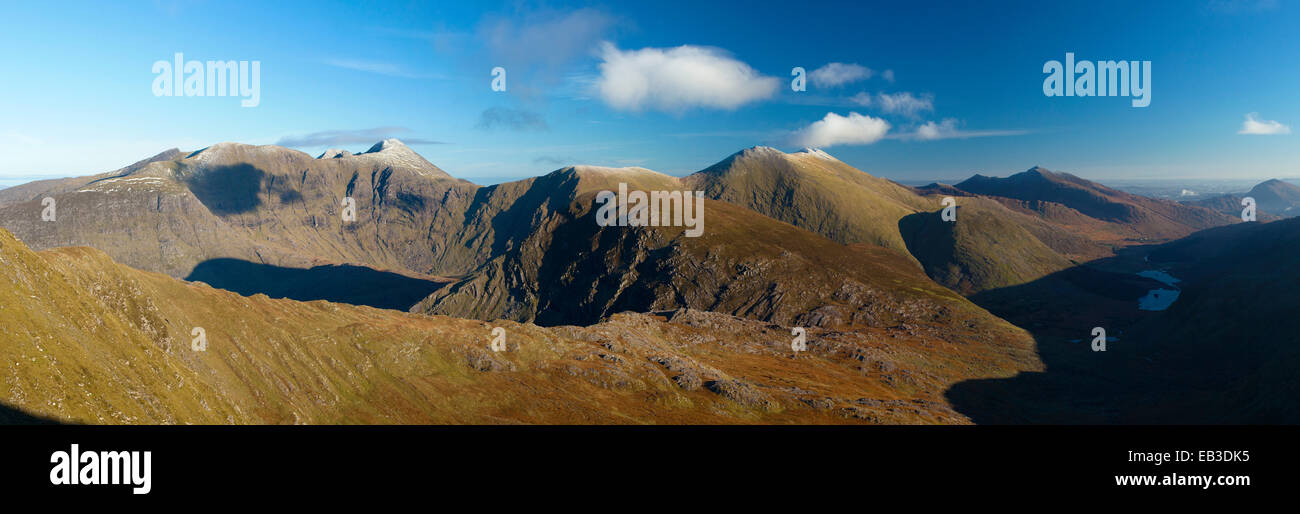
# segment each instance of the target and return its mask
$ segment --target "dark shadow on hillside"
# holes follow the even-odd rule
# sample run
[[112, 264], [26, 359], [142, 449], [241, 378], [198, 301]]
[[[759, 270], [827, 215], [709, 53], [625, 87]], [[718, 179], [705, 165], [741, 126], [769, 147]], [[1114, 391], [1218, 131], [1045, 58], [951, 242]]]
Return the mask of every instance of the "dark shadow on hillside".
[[[1026, 284], [982, 292], [970, 297], [972, 301], [1031, 333], [1046, 371], [1023, 373], [1011, 378], [970, 380], [953, 385], [945, 394], [955, 409], [981, 424], [1032, 423], [1059, 424], [1159, 423], [1173, 420], [1151, 419], [1135, 408], [1141, 399], [1167, 387], [1152, 380], [1144, 342], [1134, 339], [1134, 327], [1160, 314], [1137, 310], [1137, 299], [1160, 284], [1141, 277], [1097, 270], [1085, 265], [1065, 270]], [[1105, 352], [1092, 352], [1093, 327], [1103, 327], [1110, 339]]]
[[345, 265], [318, 266], [308, 269], [280, 267], [235, 259], [222, 258], [205, 261], [196, 266], [186, 280], [204, 282], [216, 288], [225, 289], [247, 296], [261, 293], [273, 298], [286, 298], [301, 301], [322, 300], [387, 309], [406, 310], [444, 285], [443, 283], [359, 266]]
[[254, 210], [262, 204], [259, 194], [267, 174], [262, 170], [248, 164], [212, 166], [184, 178], [184, 182], [197, 198], [213, 213], [220, 216], [238, 214]]
[[0, 425], [53, 425], [64, 424], [59, 421], [31, 414], [19, 409], [4, 404], [0, 404]]
[[[466, 220], [490, 219], [493, 236], [490, 255], [494, 257], [501, 255], [533, 233], [539, 211], [545, 206], [551, 211], [568, 211], [579, 180], [577, 174], [558, 171], [535, 179], [527, 184], [514, 183], [498, 184], [477, 189], [465, 216]], [[491, 210], [514, 194], [517, 187], [527, 188], [502, 211], [495, 213]]]
[[[1299, 423], [1300, 414], [1294, 406], [1300, 347], [1296, 317], [1287, 314], [1295, 302], [1277, 301], [1292, 293], [1300, 274], [1288, 269], [1292, 248], [1275, 248], [1277, 257], [1263, 260], [1277, 266], [1256, 279], [1261, 262], [1242, 259], [1237, 255], [1198, 259], [1194, 268], [1174, 266], [1173, 273], [1183, 280], [1181, 297], [1166, 311], [1139, 311], [1136, 299], [1163, 285], [1130, 273], [1114, 273], [1097, 268], [1116, 269], [1114, 258], [1068, 269], [1022, 285], [981, 292], [969, 298], [998, 316], [1032, 333], [1038, 354], [1047, 369], [1006, 378], [969, 380], [955, 384], [945, 393], [953, 408], [980, 424], [1034, 423], [1039, 424], [1160, 424]], [[1154, 255], [1183, 254], [1194, 239], [1137, 251], [1137, 255], [1120, 252], [1127, 263], [1142, 263], [1144, 255], [1159, 263]], [[1210, 229], [1197, 234], [1213, 236], [1206, 248], [1220, 248], [1225, 235], [1257, 235], [1260, 228], [1240, 225], [1238, 229]], [[1103, 327], [1110, 338], [1103, 353], [1092, 351], [1092, 327]], [[1258, 244], [1241, 244], [1234, 247], [1247, 255], [1277, 239], [1260, 237]]]
[[941, 284], [948, 280], [946, 263], [955, 262], [955, 248], [954, 223], [944, 222], [940, 212], [919, 212], [902, 217], [898, 223], [898, 228], [909, 253], [920, 262], [926, 273]]

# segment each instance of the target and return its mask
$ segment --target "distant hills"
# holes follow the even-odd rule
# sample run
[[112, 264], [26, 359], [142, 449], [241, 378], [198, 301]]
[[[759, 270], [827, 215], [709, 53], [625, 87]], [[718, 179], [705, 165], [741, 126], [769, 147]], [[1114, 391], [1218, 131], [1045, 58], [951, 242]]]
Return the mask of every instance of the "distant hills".
[[1229, 194], [1216, 196], [1193, 202], [1194, 204], [1216, 210], [1229, 215], [1240, 217], [1244, 208], [1242, 202], [1245, 197], [1255, 198], [1257, 210], [1257, 219], [1266, 220], [1300, 216], [1300, 186], [1276, 179], [1271, 179], [1258, 184], [1245, 194]]
[[[1148, 198], [1121, 191], [1065, 173], [1054, 172], [1041, 167], [1035, 167], [1026, 171], [1003, 178], [976, 175], [954, 186], [959, 189], [973, 193], [1031, 202], [1036, 210], [1047, 210], [1055, 206], [1062, 206], [1097, 221], [1111, 225], [1116, 233], [1130, 233], [1144, 239], [1166, 239], [1182, 237], [1197, 230], [1232, 223], [1231, 218], [1204, 208], [1184, 205], [1171, 201]], [[1053, 213], [1055, 217], [1068, 216], [1068, 213]]]

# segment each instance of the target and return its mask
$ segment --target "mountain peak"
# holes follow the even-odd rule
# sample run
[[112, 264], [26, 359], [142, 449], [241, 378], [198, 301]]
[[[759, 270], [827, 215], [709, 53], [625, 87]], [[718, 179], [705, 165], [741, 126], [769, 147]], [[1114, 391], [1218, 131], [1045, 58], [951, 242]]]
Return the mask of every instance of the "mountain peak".
[[387, 165], [397, 165], [411, 170], [422, 175], [440, 177], [449, 177], [451, 176], [428, 161], [423, 157], [396, 138], [389, 138], [375, 144], [368, 150], [354, 156], [361, 157]]
[[317, 159], [323, 159], [342, 158], [352, 156], [353, 154], [347, 150], [331, 148], [324, 151]]
[[1260, 209], [1274, 214], [1289, 215], [1300, 205], [1300, 187], [1292, 183], [1276, 179], [1271, 179], [1254, 186], [1247, 194], [1257, 201]]
[[373, 145], [366, 153], [375, 153], [393, 150], [410, 150], [407, 146], [399, 140], [395, 138], [388, 138]]
[[736, 153], [739, 155], [784, 155], [784, 152], [770, 146], [756, 145], [744, 149]]
[[816, 148], [806, 147], [794, 154], [796, 155], [806, 155], [816, 157], [827, 160], [839, 160], [823, 150]]

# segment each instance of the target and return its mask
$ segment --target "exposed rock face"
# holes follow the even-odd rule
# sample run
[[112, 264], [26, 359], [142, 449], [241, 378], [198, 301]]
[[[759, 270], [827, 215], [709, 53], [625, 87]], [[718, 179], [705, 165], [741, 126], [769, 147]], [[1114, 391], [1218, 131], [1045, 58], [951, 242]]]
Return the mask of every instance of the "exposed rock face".
[[680, 189], [686, 187], [678, 179], [641, 170], [604, 170], [571, 168], [538, 179], [512, 204], [516, 221], [532, 220], [523, 240], [512, 240], [504, 252], [457, 282], [439, 290], [414, 307], [413, 311], [483, 319], [503, 318], [548, 325], [589, 324], [621, 311], [665, 311], [685, 308], [715, 311], [788, 326], [809, 325], [840, 328], [858, 326], [887, 327], [903, 323], [975, 316], [982, 311], [950, 291], [936, 285], [905, 255], [872, 245], [843, 245], [802, 229], [762, 216], [725, 202], [705, 201], [703, 235], [688, 238], [683, 227], [603, 227], [596, 221], [595, 192], [621, 182], [645, 189]]
[[[485, 248], [455, 244], [477, 186], [452, 178], [397, 141], [389, 139], [362, 155], [315, 159], [303, 153], [279, 147], [221, 143], [187, 155], [172, 151], [110, 174], [36, 184], [7, 194], [0, 206], [0, 223], [37, 249], [80, 244], [102, 248], [127, 265], [186, 278], [198, 264], [223, 257], [276, 266], [304, 267], [316, 264], [350, 263], [419, 274], [460, 273], [484, 261]], [[59, 214], [55, 222], [41, 221], [43, 197], [55, 199]], [[341, 216], [345, 196], [355, 200], [356, 222], [346, 224]]]

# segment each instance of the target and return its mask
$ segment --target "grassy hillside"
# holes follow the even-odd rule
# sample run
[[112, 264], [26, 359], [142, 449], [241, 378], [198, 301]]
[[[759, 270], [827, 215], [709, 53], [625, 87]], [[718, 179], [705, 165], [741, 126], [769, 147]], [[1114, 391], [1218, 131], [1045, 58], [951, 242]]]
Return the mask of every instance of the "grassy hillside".
[[[943, 340], [921, 325], [845, 332], [810, 328], [808, 352], [792, 359], [788, 328], [711, 313], [681, 310], [664, 317], [622, 313], [593, 326], [545, 328], [505, 321], [491, 323], [336, 304], [247, 297], [119, 265], [97, 250], [76, 247], [34, 253], [5, 231], [0, 229], [0, 374], [0, 402], [19, 419], [93, 423], [957, 423], [967, 420], [948, 406], [941, 392], [953, 383], [973, 377], [1009, 376], [1038, 366], [1025, 333], [1002, 323], [963, 339]], [[488, 347], [493, 326], [506, 328], [508, 351], [494, 354]], [[190, 346], [194, 327], [206, 330], [207, 350], [196, 351]]]
[[[993, 199], [978, 197], [948, 186], [915, 189], [869, 175], [822, 152], [809, 150], [790, 154], [766, 147], [755, 147], [733, 155], [711, 167], [682, 179], [685, 184], [705, 191], [706, 196], [738, 205], [843, 243], [869, 243], [892, 249], [920, 264], [932, 280], [966, 294], [1028, 282], [1069, 266], [1072, 259], [1089, 259], [1107, 254], [1105, 247], [1072, 232], [1038, 211], [1004, 208]], [[955, 196], [964, 213], [954, 227], [935, 226], [944, 196]]]

